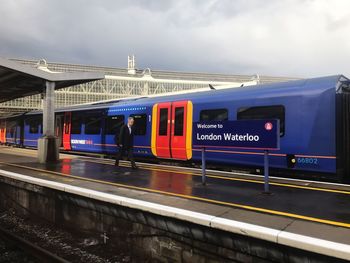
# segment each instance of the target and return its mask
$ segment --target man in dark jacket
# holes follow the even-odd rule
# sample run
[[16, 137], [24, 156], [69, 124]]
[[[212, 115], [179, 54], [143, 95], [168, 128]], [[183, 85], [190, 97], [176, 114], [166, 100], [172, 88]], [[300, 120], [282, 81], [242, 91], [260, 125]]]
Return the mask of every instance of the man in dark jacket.
[[134, 126], [133, 128], [134, 123], [134, 119], [133, 117], [129, 117], [128, 119], [128, 123], [123, 125], [120, 130], [118, 141], [119, 152], [117, 153], [116, 158], [115, 165], [119, 167], [119, 161], [123, 156], [127, 156], [128, 159], [131, 163], [132, 169], [137, 169], [133, 156], [133, 150]]

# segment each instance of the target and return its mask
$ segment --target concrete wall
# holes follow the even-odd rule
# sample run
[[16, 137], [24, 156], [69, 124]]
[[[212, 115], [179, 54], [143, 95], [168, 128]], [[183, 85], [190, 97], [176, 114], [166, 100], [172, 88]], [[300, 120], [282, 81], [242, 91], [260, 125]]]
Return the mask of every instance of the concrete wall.
[[107, 203], [30, 184], [17, 181], [0, 176], [0, 209], [7, 209], [12, 208], [19, 214], [33, 220], [44, 219], [73, 232], [85, 237], [101, 239], [101, 234], [105, 233], [109, 238], [107, 242], [108, 249], [124, 250], [133, 255], [133, 262], [144, 262], [148, 260], [155, 262], [209, 262], [324, 262], [340, 262], [333, 259], [299, 250], [264, 241], [213, 229], [179, 220]]

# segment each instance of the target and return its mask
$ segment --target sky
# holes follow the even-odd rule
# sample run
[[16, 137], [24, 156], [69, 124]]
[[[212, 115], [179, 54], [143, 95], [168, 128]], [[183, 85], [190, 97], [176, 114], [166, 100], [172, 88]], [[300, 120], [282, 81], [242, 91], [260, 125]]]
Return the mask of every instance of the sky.
[[344, 74], [350, 77], [350, 0], [163, 0], [0, 0], [0, 57], [12, 58], [46, 59], [52, 62], [78, 63], [105, 66], [127, 67], [127, 55], [135, 54], [137, 68], [146, 68], [168, 70], [236, 74], [252, 74], [295, 77], [310, 77], [337, 74]]

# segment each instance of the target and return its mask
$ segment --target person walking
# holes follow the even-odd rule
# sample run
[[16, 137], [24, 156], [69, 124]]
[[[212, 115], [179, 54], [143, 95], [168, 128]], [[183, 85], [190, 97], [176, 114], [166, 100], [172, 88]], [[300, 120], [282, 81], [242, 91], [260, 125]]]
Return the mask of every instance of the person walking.
[[125, 124], [121, 127], [117, 144], [118, 148], [119, 146], [119, 151], [116, 155], [115, 166], [119, 166], [119, 162], [120, 160], [123, 156], [127, 156], [128, 160], [132, 163], [131, 164], [132, 169], [136, 169], [138, 168], [135, 163], [133, 155], [133, 147], [134, 141], [133, 143], [134, 137], [134, 119], [133, 117], [129, 117], [127, 123], [128, 124]]

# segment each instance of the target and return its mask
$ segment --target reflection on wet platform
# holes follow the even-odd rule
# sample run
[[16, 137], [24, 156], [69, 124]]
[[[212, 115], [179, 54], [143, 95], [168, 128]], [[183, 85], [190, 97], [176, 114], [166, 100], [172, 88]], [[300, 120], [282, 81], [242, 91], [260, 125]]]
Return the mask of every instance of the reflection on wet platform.
[[43, 165], [36, 162], [23, 159], [11, 162], [11, 163], [42, 170], [53, 172], [59, 175], [73, 176], [97, 182], [106, 183], [141, 190], [162, 193], [224, 205], [226, 205], [268, 213], [286, 216], [313, 221], [348, 227], [350, 228], [350, 214], [348, 209], [350, 205], [350, 193], [330, 192], [321, 191], [304, 188], [281, 186], [275, 185], [271, 186], [272, 196], [262, 194], [262, 184], [241, 180], [231, 180], [228, 178], [209, 178], [207, 186], [201, 185], [201, 177], [194, 173], [187, 171], [183, 173], [180, 166], [177, 170], [171, 169], [161, 169], [158, 167], [133, 170], [126, 166], [121, 166], [117, 167], [106, 162], [91, 161], [77, 158], [74, 159], [66, 158], [55, 164], [49, 164]]

